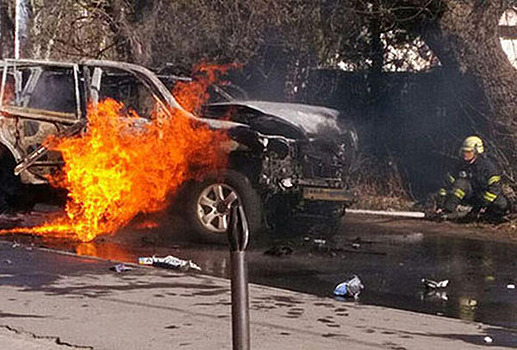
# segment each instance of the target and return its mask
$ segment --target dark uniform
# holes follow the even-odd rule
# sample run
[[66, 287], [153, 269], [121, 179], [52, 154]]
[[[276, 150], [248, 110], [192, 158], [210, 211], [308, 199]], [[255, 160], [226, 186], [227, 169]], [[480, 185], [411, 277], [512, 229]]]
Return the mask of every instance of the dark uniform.
[[448, 176], [449, 186], [440, 190], [440, 194], [442, 198], [442, 209], [446, 212], [453, 212], [459, 204], [467, 204], [473, 206], [473, 212], [478, 213], [482, 208], [486, 209], [486, 214], [501, 217], [505, 214], [508, 208], [508, 202], [503, 193], [501, 183], [501, 172], [497, 164], [484, 154], [479, 154], [473, 163], [463, 162], [454, 175]]

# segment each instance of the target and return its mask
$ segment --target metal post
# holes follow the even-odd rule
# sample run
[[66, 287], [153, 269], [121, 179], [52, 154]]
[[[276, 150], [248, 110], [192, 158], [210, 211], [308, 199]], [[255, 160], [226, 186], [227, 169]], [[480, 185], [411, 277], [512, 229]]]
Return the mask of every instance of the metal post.
[[249, 310], [247, 268], [245, 258], [245, 251], [247, 247], [249, 238], [249, 231], [246, 217], [242, 205], [232, 205], [228, 231], [228, 235], [230, 247], [231, 261], [231, 285], [232, 307], [232, 341], [234, 350], [246, 350], [250, 349]]

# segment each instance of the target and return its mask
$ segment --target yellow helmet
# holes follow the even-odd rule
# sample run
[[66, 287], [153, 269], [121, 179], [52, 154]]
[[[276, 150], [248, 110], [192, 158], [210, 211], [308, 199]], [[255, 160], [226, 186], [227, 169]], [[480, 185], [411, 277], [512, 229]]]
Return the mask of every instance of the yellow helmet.
[[469, 152], [470, 151], [474, 151], [476, 155], [477, 154], [480, 154], [484, 152], [484, 148], [482, 139], [477, 136], [468, 136], [463, 142], [461, 149], [461, 151], [465, 151]]

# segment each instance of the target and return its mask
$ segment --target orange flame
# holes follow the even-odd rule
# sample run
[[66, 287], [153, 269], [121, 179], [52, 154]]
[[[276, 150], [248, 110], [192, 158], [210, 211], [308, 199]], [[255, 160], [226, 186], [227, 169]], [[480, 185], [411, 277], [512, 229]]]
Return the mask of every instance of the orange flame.
[[221, 76], [225, 74], [230, 69], [242, 67], [241, 65], [236, 63], [220, 66], [222, 65], [211, 64], [203, 62], [194, 66], [193, 71], [194, 80], [189, 82], [177, 82], [174, 88], [173, 94], [180, 104], [187, 110], [195, 114], [199, 112], [201, 107], [209, 98], [207, 91], [210, 85], [220, 80]]
[[[113, 233], [130, 222], [139, 213], [156, 212], [166, 207], [168, 194], [175, 192], [181, 184], [189, 179], [198, 179], [226, 165], [227, 156], [220, 145], [228, 140], [226, 133], [209, 129], [207, 125], [199, 123], [182, 111], [156, 108], [151, 121], [147, 124], [137, 123], [139, 116], [133, 111], [126, 113], [122, 104], [111, 99], [106, 99], [97, 105], [88, 107], [88, 130], [80, 137], [57, 140], [56, 150], [61, 152], [65, 163], [62, 174], [51, 179], [54, 185], [66, 188], [69, 193], [65, 216], [36, 228], [19, 228], [2, 233], [27, 233], [46, 236], [71, 238], [86, 242], [93, 240], [97, 235]], [[198, 109], [208, 96], [203, 91], [228, 67], [204, 66], [205, 80], [175, 87], [175, 93], [188, 110]]]

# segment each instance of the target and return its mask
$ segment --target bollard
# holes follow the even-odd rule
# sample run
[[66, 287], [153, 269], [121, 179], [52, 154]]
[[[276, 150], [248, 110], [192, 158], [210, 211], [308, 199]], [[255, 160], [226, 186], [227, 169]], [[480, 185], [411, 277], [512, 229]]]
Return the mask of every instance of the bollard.
[[249, 231], [246, 217], [242, 205], [232, 205], [228, 229], [228, 236], [230, 248], [231, 272], [232, 321], [232, 342], [234, 350], [248, 350], [250, 346], [249, 316], [248, 283], [247, 268], [245, 258], [245, 251], [247, 247], [249, 238]]

